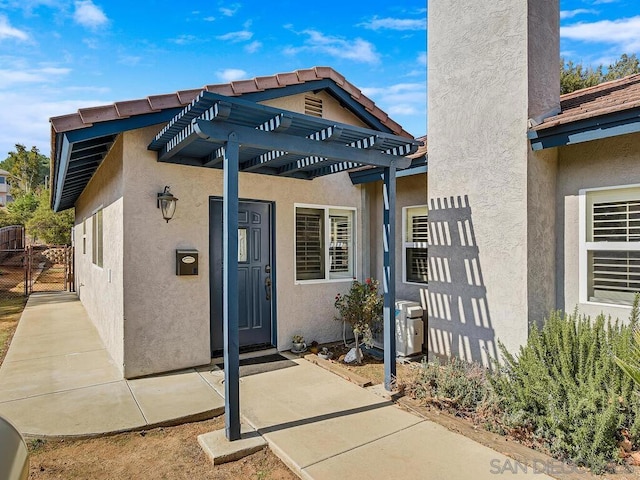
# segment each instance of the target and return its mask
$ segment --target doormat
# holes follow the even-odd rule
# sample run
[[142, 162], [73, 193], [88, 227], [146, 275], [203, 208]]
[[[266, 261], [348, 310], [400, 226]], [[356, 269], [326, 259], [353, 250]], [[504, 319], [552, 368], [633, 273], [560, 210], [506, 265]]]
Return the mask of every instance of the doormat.
[[[239, 367], [240, 377], [244, 377], [256, 374], [297, 366], [297, 363], [279, 354], [271, 354], [269, 355], [243, 359], [239, 360]], [[224, 370], [224, 362], [217, 365], [221, 370]]]

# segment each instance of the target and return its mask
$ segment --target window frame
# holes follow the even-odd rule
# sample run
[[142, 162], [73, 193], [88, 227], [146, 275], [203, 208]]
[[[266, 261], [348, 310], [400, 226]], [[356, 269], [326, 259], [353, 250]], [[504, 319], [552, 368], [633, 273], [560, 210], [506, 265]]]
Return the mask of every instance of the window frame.
[[[408, 241], [407, 237], [408, 229], [408, 215], [410, 210], [422, 209], [426, 209], [427, 215], [427, 222], [428, 220], [428, 204], [422, 204], [418, 205], [413, 205], [402, 207], [402, 280], [404, 284], [413, 285], [423, 287], [428, 286], [428, 278], [426, 282], [419, 282], [408, 279], [408, 265], [407, 258], [409, 249], [425, 249], [427, 252], [427, 259], [428, 257], [428, 242], [422, 242]], [[427, 266], [427, 276], [428, 274], [428, 264]]]
[[615, 251], [628, 252], [633, 251], [640, 252], [640, 241], [619, 242], [593, 241], [588, 240], [590, 226], [593, 221], [588, 206], [591, 204], [587, 196], [601, 194], [604, 201], [611, 201], [630, 196], [623, 194], [622, 190], [638, 190], [637, 194], [640, 200], [640, 184], [630, 184], [605, 187], [579, 189], [579, 270], [579, 302], [584, 304], [631, 309], [632, 305], [628, 303], [611, 302], [589, 300], [589, 280], [590, 276], [589, 261], [589, 253], [595, 251]]
[[[357, 275], [357, 208], [353, 207], [296, 203], [295, 203], [293, 211], [294, 230], [293, 235], [293, 259], [294, 281], [296, 285], [301, 284], [328, 283], [343, 282], [352, 282]], [[324, 277], [315, 279], [298, 279], [297, 263], [297, 219], [298, 209], [302, 209], [319, 210], [323, 212], [323, 238], [321, 239], [324, 270]], [[331, 257], [330, 253], [331, 245], [331, 226], [332, 228], [331, 215], [338, 213], [348, 213], [351, 223], [351, 230], [349, 262], [350, 264], [349, 271], [341, 275], [331, 271]]]
[[103, 268], [104, 264], [104, 210], [102, 206], [93, 212], [92, 217], [92, 256], [91, 260], [93, 265], [99, 268]]

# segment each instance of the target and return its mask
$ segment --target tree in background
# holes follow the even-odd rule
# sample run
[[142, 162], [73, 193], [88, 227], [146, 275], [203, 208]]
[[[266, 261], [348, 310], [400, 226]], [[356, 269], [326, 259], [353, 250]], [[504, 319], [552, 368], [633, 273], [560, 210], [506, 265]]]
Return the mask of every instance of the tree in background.
[[49, 189], [42, 189], [37, 196], [37, 207], [26, 223], [27, 233], [35, 240], [40, 240], [45, 243], [59, 245], [69, 245], [71, 242], [71, 231], [74, 221], [74, 215], [73, 208], [57, 213], [52, 210], [49, 205]]
[[0, 162], [0, 168], [9, 172], [11, 176], [9, 180], [11, 187], [11, 194], [15, 198], [23, 194], [28, 194], [33, 192], [40, 186], [44, 185], [45, 180], [49, 174], [49, 169], [50, 161], [48, 157], [40, 153], [37, 147], [33, 146], [29, 151], [23, 144], [15, 144], [15, 151], [9, 152], [7, 157], [4, 161]]
[[575, 64], [570, 61], [566, 62], [561, 58], [561, 94], [571, 93], [573, 91], [597, 85], [603, 82], [618, 79], [630, 75], [640, 73], [640, 62], [635, 53], [631, 55], [624, 54], [614, 63], [609, 65], [606, 69], [602, 64], [595, 68], [588, 66], [584, 67], [581, 63]]
[[28, 150], [22, 144], [16, 144], [16, 150], [9, 153], [7, 158], [0, 163], [0, 167], [10, 172], [11, 195], [15, 198], [4, 208], [0, 208], [0, 227], [11, 225], [25, 225], [26, 233], [35, 240], [39, 240], [51, 244], [70, 244], [71, 229], [73, 225], [74, 216], [73, 209], [62, 212], [56, 213], [51, 210], [49, 200], [50, 191], [45, 184], [49, 171], [50, 159], [40, 153], [35, 146]]

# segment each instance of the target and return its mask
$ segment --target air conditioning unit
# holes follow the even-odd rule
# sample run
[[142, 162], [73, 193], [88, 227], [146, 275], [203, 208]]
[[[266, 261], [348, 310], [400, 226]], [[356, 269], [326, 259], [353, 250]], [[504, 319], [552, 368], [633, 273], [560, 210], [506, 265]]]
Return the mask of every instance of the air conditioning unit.
[[[406, 356], [422, 352], [424, 340], [424, 333], [423, 310], [419, 303], [405, 300], [396, 300], [395, 316], [396, 352], [398, 356]], [[384, 349], [384, 338], [382, 321], [374, 333], [374, 346], [381, 349]]]

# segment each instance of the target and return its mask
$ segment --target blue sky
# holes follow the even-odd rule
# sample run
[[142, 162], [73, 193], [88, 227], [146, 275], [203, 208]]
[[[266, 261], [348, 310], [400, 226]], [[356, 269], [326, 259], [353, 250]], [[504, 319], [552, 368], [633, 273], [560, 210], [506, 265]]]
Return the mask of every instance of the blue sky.
[[[74, 112], [79, 108], [138, 98], [211, 84], [284, 72], [320, 65], [331, 66], [361, 89], [395, 120], [415, 136], [426, 133], [426, 70], [427, 66], [426, 29], [426, 0], [384, 1], [344, 1], [332, 6], [324, 2], [281, 1], [193, 1], [187, 2], [134, 0], [127, 2], [100, 0], [0, 0], [0, 160], [18, 142], [29, 146], [36, 145], [42, 153], [49, 154], [50, 137], [49, 117]], [[561, 0], [562, 20], [562, 53], [565, 58], [584, 63], [608, 63], [623, 54], [640, 52], [640, 3], [636, 0]]]

